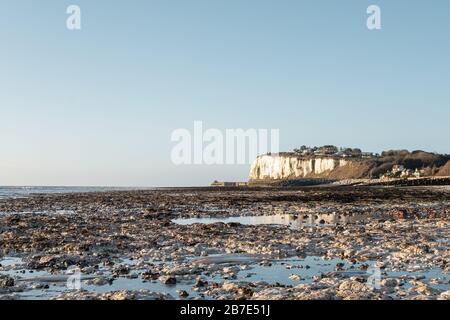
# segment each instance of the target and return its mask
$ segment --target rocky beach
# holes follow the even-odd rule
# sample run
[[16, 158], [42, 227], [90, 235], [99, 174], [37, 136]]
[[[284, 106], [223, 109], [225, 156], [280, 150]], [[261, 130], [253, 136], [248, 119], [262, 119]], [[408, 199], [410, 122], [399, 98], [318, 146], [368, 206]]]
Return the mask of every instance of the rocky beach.
[[[203, 188], [115, 191], [64, 194], [36, 194], [21, 198], [0, 200], [0, 299], [100, 299], [104, 300], [141, 299], [230, 299], [234, 300], [321, 299], [405, 299], [450, 300], [450, 218], [450, 187], [306, 187], [302, 188]], [[68, 285], [74, 279], [79, 282], [78, 288]]]

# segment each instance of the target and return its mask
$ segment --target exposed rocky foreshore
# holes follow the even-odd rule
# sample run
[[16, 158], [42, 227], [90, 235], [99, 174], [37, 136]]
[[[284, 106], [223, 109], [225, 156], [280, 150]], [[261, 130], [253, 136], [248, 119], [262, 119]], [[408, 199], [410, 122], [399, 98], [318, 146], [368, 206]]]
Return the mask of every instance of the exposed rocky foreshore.
[[[0, 299], [38, 298], [59, 299], [338, 299], [450, 299], [449, 273], [450, 269], [450, 191], [446, 188], [365, 188], [230, 189], [184, 189], [45, 195], [0, 201]], [[176, 218], [278, 215], [289, 214], [295, 219], [314, 214], [362, 215], [369, 217], [362, 223], [315, 224], [293, 229], [288, 226], [228, 224], [222, 223], [183, 225], [172, 222]], [[65, 286], [73, 266], [80, 270], [81, 290], [69, 290]]]

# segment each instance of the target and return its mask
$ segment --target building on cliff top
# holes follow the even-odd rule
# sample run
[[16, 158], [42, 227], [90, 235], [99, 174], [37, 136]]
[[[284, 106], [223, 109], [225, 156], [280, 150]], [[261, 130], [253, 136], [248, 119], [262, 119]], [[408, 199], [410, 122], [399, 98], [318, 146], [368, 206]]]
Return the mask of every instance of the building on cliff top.
[[364, 152], [358, 148], [339, 148], [335, 146], [331, 145], [326, 145], [319, 147], [312, 147], [302, 146], [298, 149], [294, 149], [294, 153], [303, 156], [308, 156], [323, 157], [330, 156], [342, 158], [363, 158], [368, 159], [377, 157], [378, 155], [371, 152]]
[[248, 186], [248, 183], [246, 182], [221, 182], [216, 180], [212, 183], [211, 184], [212, 187], [239, 187]]

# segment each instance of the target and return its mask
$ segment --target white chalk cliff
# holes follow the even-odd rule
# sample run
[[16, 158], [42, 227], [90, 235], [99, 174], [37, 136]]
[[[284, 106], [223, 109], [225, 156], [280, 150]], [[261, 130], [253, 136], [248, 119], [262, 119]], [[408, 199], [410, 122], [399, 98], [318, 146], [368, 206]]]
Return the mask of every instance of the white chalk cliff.
[[252, 164], [250, 172], [250, 180], [276, 180], [291, 179], [312, 178], [325, 177], [336, 169], [345, 166], [349, 164], [349, 160], [341, 159], [337, 159], [330, 157], [304, 158], [295, 156], [285, 155], [264, 155], [258, 157]]

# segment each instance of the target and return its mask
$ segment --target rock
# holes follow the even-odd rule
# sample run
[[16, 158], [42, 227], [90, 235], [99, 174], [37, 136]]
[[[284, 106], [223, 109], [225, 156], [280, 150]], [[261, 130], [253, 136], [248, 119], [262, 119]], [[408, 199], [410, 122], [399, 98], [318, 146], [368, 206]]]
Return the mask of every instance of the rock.
[[185, 298], [189, 296], [189, 293], [184, 290], [177, 290], [178, 296], [182, 298]]
[[113, 270], [113, 274], [114, 274], [118, 276], [124, 275], [128, 275], [130, 272], [130, 267], [126, 265], [119, 265]]
[[88, 285], [102, 286], [105, 285], [112, 283], [107, 279], [103, 277], [98, 277], [93, 279], [87, 280], [84, 282]]
[[340, 271], [344, 269], [345, 264], [343, 263], [337, 263], [335, 267], [336, 272], [337, 271]]
[[434, 298], [428, 295], [418, 295], [414, 297], [410, 300], [415, 300], [426, 301], [435, 300]]
[[27, 263], [27, 267], [31, 269], [38, 269], [51, 268], [57, 270], [65, 270], [72, 266], [82, 266], [86, 265], [87, 261], [86, 261], [79, 256], [73, 255], [66, 255], [47, 255], [41, 256], [39, 255], [30, 257]]
[[439, 298], [437, 299], [442, 300], [450, 300], [450, 290], [448, 291], [442, 292], [439, 296]]
[[338, 295], [344, 299], [349, 300], [354, 300], [369, 299], [372, 295], [372, 289], [365, 284], [358, 281], [352, 280], [345, 280], [338, 286]]
[[351, 249], [348, 249], [343, 252], [343, 257], [346, 258], [350, 258], [354, 257], [355, 253], [355, 250]]
[[36, 284], [32, 284], [31, 287], [33, 289], [49, 289], [49, 285], [48, 284], [40, 283], [34, 283]]
[[0, 275], [0, 288], [6, 288], [13, 287], [15, 285], [15, 281], [14, 278], [8, 276]]
[[82, 273], [85, 274], [90, 274], [94, 273], [99, 269], [93, 266], [89, 266], [91, 267], [86, 267], [81, 270]]
[[251, 297], [253, 295], [254, 291], [252, 289], [245, 287], [239, 287], [238, 291], [238, 295], [243, 296]]
[[172, 276], [161, 276], [158, 278], [160, 282], [166, 285], [175, 285], [177, 282], [176, 278]]
[[222, 286], [222, 289], [228, 291], [237, 291], [239, 287], [235, 283], [229, 282], [224, 282]]
[[389, 278], [387, 279], [385, 279], [381, 280], [381, 286], [386, 287], [394, 287], [398, 286], [399, 283], [397, 279]]
[[231, 267], [224, 267], [223, 270], [224, 273], [234, 274], [240, 271], [240, 268], [235, 266]]
[[294, 281], [299, 281], [303, 279], [298, 275], [296, 274], [291, 274], [289, 277], [289, 279], [293, 280]]
[[287, 290], [283, 288], [269, 288], [256, 292], [255, 292], [252, 298], [252, 300], [268, 300], [272, 301], [277, 300], [287, 300], [291, 295], [291, 293]]
[[131, 291], [117, 291], [100, 294], [81, 290], [77, 292], [67, 292], [59, 295], [51, 300], [175, 300], [172, 296], [168, 294], [152, 292], [147, 290]]
[[329, 288], [330, 289], [316, 290], [310, 290], [308, 289], [300, 291], [302, 292], [295, 293], [295, 299], [298, 300], [311, 300], [315, 301], [320, 300], [335, 300], [336, 298], [336, 293], [333, 289]]
[[202, 280], [203, 279], [198, 278], [195, 283], [194, 286], [194, 287], [198, 288], [205, 287], [207, 284], [208, 283]]
[[134, 299], [134, 295], [130, 294], [129, 293], [125, 291], [121, 291], [121, 292], [112, 293], [108, 298], [110, 299], [108, 300], [130, 300]]
[[395, 219], [406, 219], [410, 217], [408, 210], [401, 208], [398, 208], [391, 210], [389, 213], [390, 216]]
[[261, 261], [260, 264], [261, 266], [266, 267], [270, 267], [272, 266], [272, 262], [268, 260], [263, 260], [265, 261]]
[[155, 273], [151, 271], [146, 271], [141, 274], [142, 278], [146, 281], [153, 280], [157, 280], [159, 277], [159, 273]]
[[441, 291], [433, 288], [428, 285], [423, 283], [419, 283], [415, 289], [416, 292], [422, 295], [431, 296], [440, 295]]

